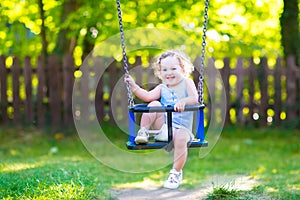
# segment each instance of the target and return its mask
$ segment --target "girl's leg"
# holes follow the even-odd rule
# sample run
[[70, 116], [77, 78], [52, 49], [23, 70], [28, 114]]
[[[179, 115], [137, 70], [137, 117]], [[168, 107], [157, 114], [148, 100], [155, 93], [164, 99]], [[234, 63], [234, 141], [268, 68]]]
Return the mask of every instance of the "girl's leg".
[[[160, 129], [162, 126], [164, 122], [164, 117], [163, 113], [143, 113], [142, 116], [140, 126], [140, 130], [139, 130], [137, 135], [135, 138], [135, 143], [139, 144], [140, 143], [148, 143], [149, 134], [148, 134], [147, 130], [149, 130], [151, 126], [152, 127], [155, 129]], [[155, 106], [161, 106], [160, 102], [156, 101], [149, 103], [148, 107]]]
[[[142, 116], [140, 124], [141, 129], [143, 127], [147, 129], [151, 129], [149, 128], [152, 127], [155, 129], [160, 129], [161, 127], [164, 123], [164, 114], [162, 113], [143, 113]], [[149, 107], [154, 106], [161, 106], [161, 103], [158, 101], [154, 101], [148, 104]]]
[[182, 168], [184, 167], [187, 157], [188, 152], [187, 147], [187, 143], [190, 139], [189, 133], [186, 130], [182, 129], [176, 129], [173, 131], [174, 151], [174, 158], [173, 169], [170, 170], [170, 174], [168, 179], [167, 180], [164, 184], [164, 188], [174, 189], [178, 188], [182, 180]]
[[188, 151], [187, 144], [190, 140], [190, 136], [188, 132], [186, 130], [182, 129], [175, 129], [174, 132], [174, 158], [173, 169], [174, 169], [179, 172], [180, 171], [181, 171], [185, 164], [187, 157]]

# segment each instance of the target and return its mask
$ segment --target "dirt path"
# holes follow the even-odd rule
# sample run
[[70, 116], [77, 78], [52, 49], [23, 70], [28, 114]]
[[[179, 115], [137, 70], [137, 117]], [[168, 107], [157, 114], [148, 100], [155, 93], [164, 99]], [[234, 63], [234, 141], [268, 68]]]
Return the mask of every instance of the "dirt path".
[[111, 193], [115, 200], [174, 200], [172, 199], [179, 200], [191, 200], [196, 199], [198, 200], [205, 199], [210, 192], [212, 192], [213, 188], [224, 187], [229, 189], [240, 190], [251, 190], [255, 186], [259, 184], [248, 176], [235, 175], [237, 176], [232, 176], [220, 177], [218, 176], [212, 177], [196, 189], [189, 189], [185, 190], [183, 189], [171, 190], [159, 187], [153, 182], [147, 180], [141, 183], [135, 184], [126, 184], [122, 186], [121, 185], [118, 189], [114, 189]]

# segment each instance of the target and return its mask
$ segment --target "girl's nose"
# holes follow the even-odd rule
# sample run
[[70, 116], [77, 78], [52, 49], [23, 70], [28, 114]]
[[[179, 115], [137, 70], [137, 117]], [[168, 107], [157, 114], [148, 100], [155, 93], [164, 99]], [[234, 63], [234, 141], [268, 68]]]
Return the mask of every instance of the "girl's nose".
[[171, 74], [173, 72], [171, 70], [167, 70], [166, 73], [167, 74]]

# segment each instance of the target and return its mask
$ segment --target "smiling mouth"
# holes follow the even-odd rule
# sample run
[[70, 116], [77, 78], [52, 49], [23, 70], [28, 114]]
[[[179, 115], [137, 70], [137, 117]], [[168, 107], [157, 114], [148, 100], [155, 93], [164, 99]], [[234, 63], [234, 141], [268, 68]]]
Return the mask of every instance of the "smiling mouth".
[[170, 77], [165, 77], [168, 79], [174, 79], [176, 77], [172, 76]]

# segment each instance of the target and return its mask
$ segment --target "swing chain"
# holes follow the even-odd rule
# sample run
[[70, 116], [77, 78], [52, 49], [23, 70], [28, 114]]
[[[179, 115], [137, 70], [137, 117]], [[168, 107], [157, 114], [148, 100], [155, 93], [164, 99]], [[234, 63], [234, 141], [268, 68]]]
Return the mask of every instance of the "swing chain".
[[208, 20], [208, 14], [209, 0], [205, 0], [204, 20], [203, 28], [202, 43], [201, 61], [200, 67], [200, 71], [198, 87], [199, 95], [199, 102], [200, 104], [204, 104], [203, 90], [204, 84], [204, 69], [205, 55], [206, 39], [206, 35]]
[[[122, 49], [123, 61], [123, 66], [125, 73], [126, 78], [128, 75], [129, 77], [128, 65], [128, 61], [126, 53], [125, 44], [125, 40], [123, 26], [122, 17], [122, 13], [121, 9], [120, 0], [116, 0], [117, 6], [118, 15], [119, 23], [120, 32], [121, 42]], [[126, 84], [128, 99], [129, 106], [131, 109], [134, 105], [134, 103], [131, 89], [128, 81], [127, 80]]]
[[[200, 71], [198, 87], [199, 95], [199, 102], [200, 104], [204, 104], [203, 92], [204, 82], [204, 69], [205, 55], [206, 39], [206, 35], [208, 19], [208, 14], [209, 0], [205, 0], [204, 21], [203, 29], [202, 42], [201, 62], [200, 67]], [[123, 60], [123, 67], [125, 72], [125, 76], [129, 76], [128, 66], [128, 62], [126, 53], [125, 44], [125, 40], [123, 28], [122, 18], [122, 14], [121, 9], [120, 0], [116, 0], [118, 13], [119, 24], [121, 41]], [[133, 108], [134, 104], [132, 93], [130, 86], [128, 82], [126, 82], [127, 93], [128, 97], [129, 106]]]

